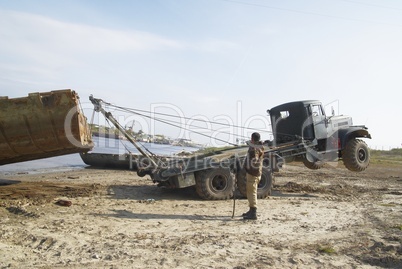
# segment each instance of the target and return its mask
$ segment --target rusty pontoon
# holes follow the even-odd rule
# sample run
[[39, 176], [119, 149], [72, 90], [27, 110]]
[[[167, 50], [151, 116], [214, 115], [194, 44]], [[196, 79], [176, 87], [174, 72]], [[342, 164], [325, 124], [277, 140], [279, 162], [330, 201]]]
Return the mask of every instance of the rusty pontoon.
[[59, 90], [55, 91], [38, 93], [29, 93], [27, 97], [17, 98], [0, 97], [0, 165], [32, 160], [74, 153], [86, 152], [93, 147], [90, 130], [85, 117], [82, 112], [79, 105], [79, 96], [75, 91], [69, 90]]

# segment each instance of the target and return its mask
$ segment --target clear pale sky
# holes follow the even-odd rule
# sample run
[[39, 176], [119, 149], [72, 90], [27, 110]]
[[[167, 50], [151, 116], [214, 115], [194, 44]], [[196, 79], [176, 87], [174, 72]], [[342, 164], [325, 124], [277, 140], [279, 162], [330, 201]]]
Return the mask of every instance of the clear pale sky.
[[[367, 125], [374, 139], [365, 141], [373, 148], [382, 149], [402, 147], [402, 1], [393, 0], [285, 0], [281, 1], [253, 0], [228, 1], [223, 0], [99, 1], [10, 1], [0, 0], [0, 96], [23, 97], [29, 93], [71, 88], [79, 93], [82, 102], [86, 103], [90, 94], [109, 102], [128, 107], [149, 110], [157, 106], [159, 112], [181, 112], [187, 117], [207, 118], [224, 122], [230, 118], [236, 125], [253, 125], [258, 127], [259, 122], [249, 123], [250, 119], [266, 117], [266, 110], [279, 104], [292, 101], [315, 99], [343, 114], [352, 116], [355, 125]], [[177, 135], [171, 126], [163, 127], [158, 126], [156, 132], [173, 136]], [[204, 137], [190, 136], [195, 140], [205, 141]], [[136, 125], [141, 123], [141, 119], [136, 119]], [[262, 138], [269, 138], [267, 133]]]

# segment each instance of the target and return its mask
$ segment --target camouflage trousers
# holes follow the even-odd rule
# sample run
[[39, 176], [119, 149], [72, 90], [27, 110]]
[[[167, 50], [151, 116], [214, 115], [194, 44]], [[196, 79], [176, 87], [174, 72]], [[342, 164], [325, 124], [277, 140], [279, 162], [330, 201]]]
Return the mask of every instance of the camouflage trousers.
[[257, 190], [259, 182], [260, 182], [261, 176], [254, 176], [247, 173], [246, 176], [246, 182], [247, 198], [249, 203], [249, 207], [257, 207]]

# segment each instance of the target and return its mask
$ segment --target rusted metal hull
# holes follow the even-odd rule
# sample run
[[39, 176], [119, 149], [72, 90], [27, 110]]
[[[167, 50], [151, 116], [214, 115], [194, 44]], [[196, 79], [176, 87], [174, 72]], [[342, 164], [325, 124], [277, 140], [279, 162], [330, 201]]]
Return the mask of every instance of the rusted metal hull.
[[51, 92], [37, 93], [30, 93], [27, 97], [17, 98], [0, 97], [0, 165], [74, 153], [86, 152], [92, 148], [93, 144], [90, 131], [85, 117], [82, 112], [79, 105], [79, 98], [78, 94], [71, 90], [60, 90]]

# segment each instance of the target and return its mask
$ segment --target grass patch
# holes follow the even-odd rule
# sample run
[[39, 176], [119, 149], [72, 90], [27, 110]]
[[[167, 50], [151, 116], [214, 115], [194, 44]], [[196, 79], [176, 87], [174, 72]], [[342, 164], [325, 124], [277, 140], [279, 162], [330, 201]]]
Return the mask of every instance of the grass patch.
[[224, 146], [222, 147], [210, 147], [198, 150], [194, 153], [199, 157], [208, 157], [216, 154], [220, 154], [227, 150], [229, 150], [239, 148], [246, 148], [246, 146]]
[[394, 226], [394, 228], [399, 230], [402, 231], [402, 224], [401, 224]]
[[330, 254], [335, 254], [336, 252], [334, 248], [329, 246], [320, 246], [322, 247], [318, 247], [320, 248], [318, 249], [320, 253], [328, 254], [332, 255]]
[[389, 207], [394, 207], [398, 205], [393, 203], [389, 203], [387, 204], [380, 204], [380, 206]]
[[370, 150], [371, 160], [370, 158], [370, 163], [375, 164], [380, 164], [393, 165], [397, 166], [402, 165], [402, 149], [392, 149], [388, 151], [380, 150]]

